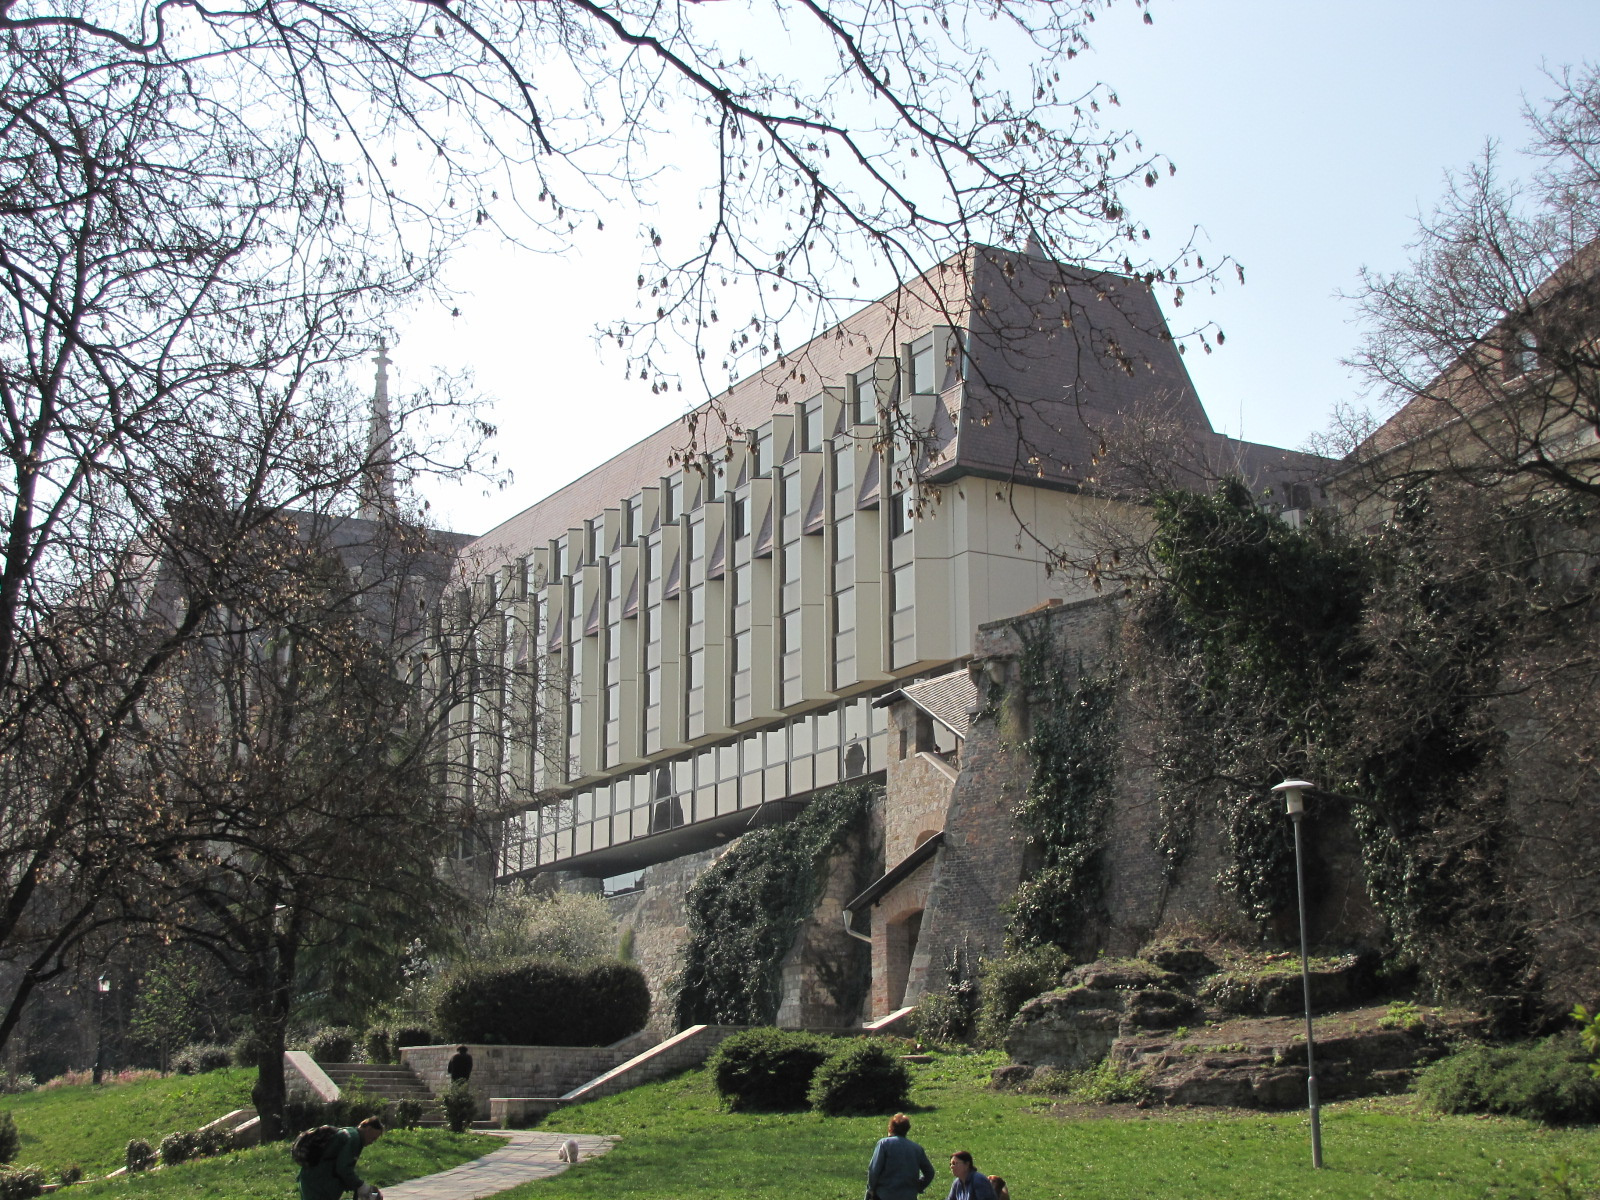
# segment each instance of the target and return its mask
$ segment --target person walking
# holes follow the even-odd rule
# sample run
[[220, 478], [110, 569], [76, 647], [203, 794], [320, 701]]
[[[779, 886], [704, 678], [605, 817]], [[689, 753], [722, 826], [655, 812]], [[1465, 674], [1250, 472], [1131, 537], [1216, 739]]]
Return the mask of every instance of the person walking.
[[461, 1045], [448, 1061], [446, 1071], [451, 1083], [463, 1083], [469, 1080], [473, 1069], [473, 1059], [466, 1045]]
[[334, 1135], [315, 1162], [301, 1166], [298, 1178], [300, 1200], [338, 1200], [347, 1191], [355, 1192], [359, 1200], [381, 1200], [381, 1193], [368, 1185], [356, 1174], [356, 1164], [363, 1150], [384, 1134], [384, 1124], [375, 1117], [368, 1117], [354, 1127], [341, 1128]]
[[877, 1143], [869, 1165], [865, 1200], [913, 1200], [930, 1185], [936, 1174], [922, 1146], [908, 1138], [911, 1122], [904, 1113], [896, 1113], [888, 1124], [888, 1135]]
[[996, 1200], [996, 1193], [988, 1177], [976, 1170], [971, 1153], [965, 1150], [960, 1150], [951, 1156], [950, 1167], [954, 1179], [947, 1200]]

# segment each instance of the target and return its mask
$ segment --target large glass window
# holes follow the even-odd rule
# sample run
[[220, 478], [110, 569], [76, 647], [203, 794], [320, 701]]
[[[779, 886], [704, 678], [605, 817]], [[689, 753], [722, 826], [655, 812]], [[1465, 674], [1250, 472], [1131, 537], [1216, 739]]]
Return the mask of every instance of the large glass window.
[[935, 334], [929, 333], [913, 343], [910, 349], [910, 365], [911, 369], [910, 388], [912, 394], [920, 395], [933, 393], [938, 390], [937, 370], [938, 364]]

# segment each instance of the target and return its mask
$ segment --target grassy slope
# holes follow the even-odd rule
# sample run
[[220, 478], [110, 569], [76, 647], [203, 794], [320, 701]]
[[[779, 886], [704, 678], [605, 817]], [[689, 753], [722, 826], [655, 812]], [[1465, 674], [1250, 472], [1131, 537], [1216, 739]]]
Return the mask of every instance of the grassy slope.
[[[89, 1177], [102, 1175], [122, 1165], [127, 1140], [142, 1136], [155, 1145], [167, 1132], [195, 1128], [248, 1103], [253, 1071], [229, 1070], [203, 1075], [104, 1087], [66, 1087], [0, 1098], [0, 1108], [12, 1111], [23, 1139], [16, 1165], [42, 1166], [52, 1179], [65, 1164], [78, 1163]], [[214, 1197], [232, 1200], [277, 1200], [294, 1194], [295, 1169], [285, 1143], [72, 1190], [72, 1196], [122, 1196], [144, 1198]], [[362, 1176], [381, 1186], [443, 1170], [487, 1153], [503, 1144], [500, 1139], [481, 1135], [456, 1135], [432, 1131], [393, 1131], [362, 1154]]]
[[[1005, 1175], [1017, 1200], [1275, 1200], [1300, 1198], [1414, 1200], [1557, 1196], [1540, 1181], [1559, 1161], [1570, 1160], [1577, 1183], [1591, 1188], [1600, 1182], [1600, 1148], [1591, 1129], [1551, 1131], [1516, 1120], [1440, 1117], [1420, 1113], [1406, 1099], [1343, 1103], [1324, 1109], [1325, 1171], [1312, 1172], [1304, 1114], [1218, 1114], [1200, 1110], [1093, 1120], [1061, 1118], [1035, 1098], [989, 1092], [980, 1087], [996, 1060], [986, 1056], [942, 1058], [916, 1070], [912, 1136], [924, 1143], [941, 1177], [926, 1196], [942, 1196], [949, 1180], [943, 1169], [952, 1150], [970, 1148], [981, 1169]], [[883, 1118], [828, 1119], [809, 1114], [736, 1115], [721, 1112], [702, 1071], [559, 1113], [550, 1123], [565, 1131], [617, 1133], [623, 1138], [613, 1152], [559, 1178], [507, 1192], [503, 1200], [651, 1200], [794, 1200], [860, 1200], [870, 1148], [882, 1132]]]
[[254, 1071], [231, 1069], [192, 1077], [175, 1076], [165, 1079], [120, 1085], [63, 1087], [0, 1098], [0, 1109], [11, 1110], [23, 1141], [16, 1163], [38, 1165], [52, 1172], [69, 1163], [78, 1163], [88, 1175], [103, 1174], [123, 1164], [127, 1141], [141, 1136], [155, 1145], [169, 1132], [194, 1129], [235, 1109], [248, 1106]]
[[[133, 1177], [85, 1185], [71, 1189], [69, 1195], [87, 1200], [95, 1197], [134, 1200], [281, 1200], [296, 1195], [296, 1169], [289, 1157], [287, 1144], [282, 1143]], [[362, 1153], [359, 1168], [361, 1177], [380, 1187], [440, 1171], [483, 1155], [503, 1145], [502, 1139], [480, 1134], [455, 1135], [442, 1131], [392, 1131]]]

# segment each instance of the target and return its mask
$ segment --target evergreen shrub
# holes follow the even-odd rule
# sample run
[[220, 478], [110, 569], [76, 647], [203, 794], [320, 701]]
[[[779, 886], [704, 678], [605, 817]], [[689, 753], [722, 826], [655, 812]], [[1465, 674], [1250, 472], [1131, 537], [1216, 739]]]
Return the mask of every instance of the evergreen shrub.
[[1057, 946], [1047, 944], [1031, 948], [1015, 950], [999, 958], [983, 960], [980, 965], [980, 996], [976, 1032], [979, 1043], [988, 1046], [1003, 1045], [1011, 1021], [1027, 1001], [1059, 986], [1069, 960]]
[[135, 1173], [149, 1169], [156, 1160], [156, 1152], [149, 1142], [142, 1138], [134, 1138], [129, 1140], [125, 1148], [124, 1163], [130, 1173]]
[[344, 1064], [354, 1061], [358, 1034], [354, 1029], [342, 1026], [330, 1026], [319, 1030], [312, 1036], [308, 1044], [308, 1051], [317, 1063]]
[[396, 1061], [391, 1032], [387, 1027], [379, 1025], [368, 1028], [364, 1035], [363, 1044], [366, 1063], [387, 1064]]
[[0, 1164], [12, 1162], [16, 1157], [20, 1148], [20, 1135], [12, 1115], [9, 1111], [0, 1111]]
[[423, 1046], [436, 1044], [432, 1030], [424, 1026], [399, 1026], [392, 1031], [392, 1045], [397, 1059], [402, 1048], [410, 1046]]
[[440, 1096], [446, 1122], [452, 1133], [464, 1133], [477, 1117], [477, 1102], [467, 1081], [454, 1081]]
[[69, 1163], [59, 1169], [57, 1181], [59, 1187], [68, 1187], [81, 1181], [83, 1177], [83, 1171], [81, 1165], [74, 1163]]
[[158, 1150], [161, 1163], [169, 1167], [183, 1163], [196, 1156], [197, 1147], [195, 1133], [188, 1131], [175, 1131], [167, 1135], [161, 1140]]
[[1416, 1091], [1426, 1105], [1444, 1113], [1491, 1113], [1515, 1116], [1550, 1124], [1593, 1123], [1600, 1119], [1600, 1079], [1596, 1079], [1578, 1042], [1572, 1035], [1560, 1035], [1534, 1042], [1507, 1046], [1470, 1045], [1428, 1067], [1419, 1078]]
[[183, 1048], [172, 1058], [172, 1071], [179, 1075], [193, 1075], [207, 1073], [228, 1067], [233, 1062], [230, 1048], [214, 1044], [194, 1043]]
[[934, 993], [920, 1001], [912, 1018], [912, 1026], [919, 1043], [946, 1044], [965, 1042], [971, 1031], [971, 1012], [961, 999], [946, 993]]
[[46, 1182], [44, 1172], [34, 1167], [16, 1169], [0, 1170], [0, 1200], [30, 1200], [43, 1194]]
[[649, 1017], [650, 995], [639, 967], [613, 960], [579, 965], [535, 959], [522, 959], [509, 962], [462, 966], [441, 986], [435, 1008], [434, 1024], [446, 1042], [569, 1046], [607, 1045], [641, 1030]]
[[799, 1110], [808, 1106], [808, 1095], [814, 1074], [829, 1055], [830, 1041], [813, 1034], [772, 1028], [758, 1028], [735, 1034], [720, 1045], [709, 1062], [713, 1084], [726, 1105], [733, 1110]]
[[230, 1045], [229, 1050], [232, 1063], [235, 1067], [253, 1069], [258, 1067], [261, 1054], [262, 1040], [252, 1031], [248, 1031], [238, 1036]]
[[905, 1107], [909, 1099], [911, 1079], [899, 1045], [877, 1039], [851, 1039], [831, 1054], [818, 1068], [812, 1080], [808, 1097], [812, 1108], [827, 1115], [859, 1114], [866, 1115], [891, 1114]]

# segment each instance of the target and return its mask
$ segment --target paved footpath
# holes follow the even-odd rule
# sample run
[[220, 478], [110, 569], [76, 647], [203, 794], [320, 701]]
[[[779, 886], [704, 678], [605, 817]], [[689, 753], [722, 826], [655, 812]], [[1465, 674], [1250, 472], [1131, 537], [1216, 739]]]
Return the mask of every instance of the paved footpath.
[[404, 1182], [383, 1189], [384, 1200], [476, 1200], [494, 1195], [526, 1182], [552, 1177], [567, 1169], [568, 1164], [557, 1161], [560, 1147], [570, 1137], [579, 1144], [581, 1160], [603, 1154], [611, 1148], [615, 1139], [609, 1136], [574, 1135], [542, 1130], [484, 1132], [507, 1139], [506, 1146], [478, 1159], [436, 1174]]

